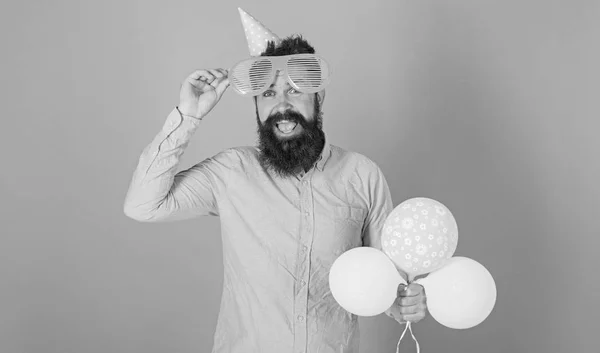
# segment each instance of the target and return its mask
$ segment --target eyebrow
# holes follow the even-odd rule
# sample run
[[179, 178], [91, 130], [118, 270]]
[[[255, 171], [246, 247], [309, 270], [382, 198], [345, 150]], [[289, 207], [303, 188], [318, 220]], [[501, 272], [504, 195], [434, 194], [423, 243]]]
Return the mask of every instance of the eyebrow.
[[[294, 88], [293, 87], [290, 83], [286, 81], [285, 84], [288, 87]], [[275, 83], [272, 83], [269, 87], [270, 90], [272, 88], [275, 87]]]

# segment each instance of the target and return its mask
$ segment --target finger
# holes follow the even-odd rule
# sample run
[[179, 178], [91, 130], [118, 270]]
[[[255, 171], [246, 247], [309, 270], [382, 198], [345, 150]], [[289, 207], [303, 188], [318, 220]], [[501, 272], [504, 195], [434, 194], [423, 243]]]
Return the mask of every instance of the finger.
[[220, 68], [218, 69], [217, 70], [222, 73], [224, 77], [228, 76], [229, 72], [227, 69]]
[[416, 296], [417, 296], [423, 293], [423, 287], [420, 285], [416, 283], [410, 283], [406, 288], [406, 290], [402, 292], [401, 296], [405, 297]]
[[212, 72], [209, 71], [209, 74], [207, 75], [205, 83], [206, 82], [208, 84], [212, 84], [212, 82], [213, 82], [217, 79]]
[[402, 315], [411, 315], [424, 311], [424, 307], [420, 304], [414, 304], [416, 305], [406, 306], [399, 306], [398, 308], [398, 312]]
[[398, 286], [397, 291], [397, 295], [398, 297], [402, 296], [402, 294], [405, 290], [407, 286], [406, 284], [402, 283], [401, 282]]
[[228, 77], [224, 78], [219, 82], [215, 89], [217, 93], [219, 96], [223, 94], [226, 89], [230, 86], [230, 82]]
[[407, 317], [412, 316], [425, 316], [427, 311], [426, 306], [422, 304], [412, 305], [414, 306], [404, 307], [399, 307], [398, 312], [398, 316], [400, 316], [404, 319], [407, 319]]
[[[204, 90], [210, 87], [210, 83], [214, 80], [214, 76], [207, 70], [197, 70], [188, 76], [184, 82], [186, 82], [199, 89]], [[209, 88], [212, 89], [214, 88]]]
[[217, 79], [224, 77], [223, 73], [217, 69], [209, 69], [208, 71]]
[[411, 306], [419, 304], [423, 302], [423, 298], [419, 296], [412, 296], [408, 297], [401, 297], [397, 298], [397, 302], [399, 306]]
[[[223, 69], [210, 69], [209, 71], [214, 75], [216, 79], [210, 83], [216, 90], [218, 87], [218, 92], [221, 93], [228, 87], [229, 83], [226, 73], [223, 72]], [[224, 84], [224, 86], [221, 84], [226, 80], [227, 80]]]
[[204, 69], [200, 70], [197, 70], [190, 74], [187, 78], [191, 80], [196, 80], [196, 81], [203, 77], [205, 78], [211, 75], [209, 71]]
[[401, 324], [404, 324], [405, 322], [403, 319], [403, 315], [396, 309], [389, 311], [388, 316]]
[[388, 310], [388, 316], [395, 318], [401, 316], [400, 309], [399, 311], [399, 307], [395, 302]]
[[196, 80], [199, 81], [209, 84], [213, 82], [216, 78], [212, 72], [209, 71], [211, 70], [199, 70], [195, 73], [199, 73], [197, 76]]

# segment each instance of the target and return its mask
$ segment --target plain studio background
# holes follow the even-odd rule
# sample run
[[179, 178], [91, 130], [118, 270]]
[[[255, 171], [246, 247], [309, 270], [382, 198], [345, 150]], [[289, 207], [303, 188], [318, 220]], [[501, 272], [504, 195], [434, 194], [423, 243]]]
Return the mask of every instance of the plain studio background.
[[[8, 353], [193, 353], [210, 351], [221, 296], [222, 262], [219, 219], [206, 217], [177, 223], [141, 224], [125, 217], [121, 206], [141, 150], [152, 140], [177, 102], [181, 81], [196, 68], [229, 67], [249, 54], [237, 7], [241, 6], [278, 35], [303, 34], [331, 64], [335, 72], [324, 106], [324, 125], [332, 143], [365, 154], [380, 164], [390, 185], [395, 205], [414, 196], [430, 197], [448, 205], [459, 223], [459, 243], [456, 255], [471, 257], [485, 265], [495, 278], [498, 290], [497, 306], [485, 323], [468, 330], [454, 330], [440, 325], [430, 316], [413, 327], [424, 352], [529, 352], [597, 352], [599, 269], [600, 165], [600, 96], [600, 3], [593, 1], [434, 1], [430, 0], [310, 1], [74, 1], [3, 1], [1, 11], [2, 128], [1, 143], [0, 351]], [[193, 138], [180, 166], [184, 169], [228, 147], [256, 143], [253, 101], [236, 95], [230, 88]], [[361, 353], [393, 353], [403, 327], [384, 315], [361, 319]], [[401, 352], [415, 351], [411, 337], [404, 337]]]

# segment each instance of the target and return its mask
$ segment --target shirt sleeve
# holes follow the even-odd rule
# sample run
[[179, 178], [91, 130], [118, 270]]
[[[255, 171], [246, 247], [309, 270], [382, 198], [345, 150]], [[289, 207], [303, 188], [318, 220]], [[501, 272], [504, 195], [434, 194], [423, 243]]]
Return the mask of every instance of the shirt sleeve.
[[[387, 216], [393, 211], [393, 205], [390, 191], [386, 180], [380, 168], [375, 165], [374, 172], [369, 179], [369, 197], [371, 201], [370, 209], [364, 229], [363, 234], [363, 245], [372, 247], [382, 251], [381, 236]], [[394, 309], [397, 303], [395, 302], [383, 313], [394, 320]]]
[[368, 189], [369, 209], [366, 221], [364, 225], [362, 237], [363, 241], [363, 246], [368, 246], [382, 250], [381, 241], [381, 236], [386, 219], [393, 209], [391, 194], [386, 180], [380, 168], [375, 163], [371, 161], [371, 171], [368, 178]]
[[[369, 176], [368, 180], [369, 210], [363, 231], [363, 246], [369, 246], [379, 250], [383, 250], [381, 244], [381, 234], [383, 230], [383, 226], [387, 217], [393, 210], [392, 196], [386, 180], [380, 168], [372, 161], [372, 172]], [[394, 304], [383, 313], [389, 317], [394, 318], [393, 312]]]
[[206, 215], [218, 216], [218, 201], [220, 193], [224, 188], [231, 164], [230, 159], [232, 151], [227, 150], [205, 160], [186, 170], [176, 173], [181, 157], [193, 134], [200, 124], [201, 120], [181, 115], [178, 109], [173, 109], [161, 130], [150, 144], [143, 150], [132, 178], [124, 203], [124, 211], [127, 216], [141, 222], [173, 221]]

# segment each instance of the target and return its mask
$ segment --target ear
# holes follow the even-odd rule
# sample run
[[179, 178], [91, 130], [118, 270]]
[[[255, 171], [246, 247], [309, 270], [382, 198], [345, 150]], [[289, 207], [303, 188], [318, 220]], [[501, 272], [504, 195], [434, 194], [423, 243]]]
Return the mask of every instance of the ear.
[[326, 91], [324, 89], [319, 92], [317, 92], [317, 98], [319, 102], [319, 105], [322, 106], [324, 102], [326, 93]]

